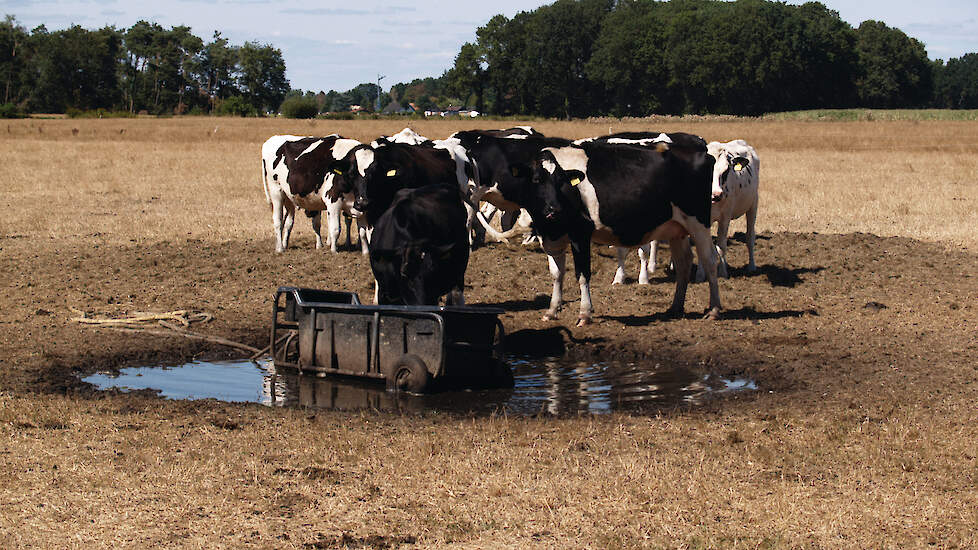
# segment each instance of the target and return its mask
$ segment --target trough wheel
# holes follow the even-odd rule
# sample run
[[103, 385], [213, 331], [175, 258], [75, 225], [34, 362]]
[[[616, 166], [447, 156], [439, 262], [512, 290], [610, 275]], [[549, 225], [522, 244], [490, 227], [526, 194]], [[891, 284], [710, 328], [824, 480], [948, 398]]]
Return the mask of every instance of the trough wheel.
[[405, 391], [413, 393], [424, 393], [430, 384], [431, 376], [423, 360], [416, 355], [405, 354], [389, 367], [385, 373], [388, 389], [395, 391]]

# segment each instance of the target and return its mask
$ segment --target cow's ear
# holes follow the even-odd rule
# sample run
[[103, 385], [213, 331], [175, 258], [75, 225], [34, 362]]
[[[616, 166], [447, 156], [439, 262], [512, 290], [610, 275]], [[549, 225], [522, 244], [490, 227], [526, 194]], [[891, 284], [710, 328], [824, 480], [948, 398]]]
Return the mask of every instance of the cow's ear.
[[740, 172], [749, 165], [749, 161], [746, 157], [739, 156], [732, 159], [730, 163], [734, 171]]
[[527, 178], [530, 174], [530, 167], [524, 164], [512, 164], [509, 168], [512, 176], [516, 178]]
[[416, 273], [421, 261], [421, 250], [412, 246], [408, 246], [403, 249], [402, 254], [402, 260], [400, 268], [400, 274], [402, 278], [407, 278]]
[[580, 184], [584, 179], [585, 175], [582, 171], [576, 170], [566, 170], [565, 173], [567, 180], [571, 186], [576, 186]]

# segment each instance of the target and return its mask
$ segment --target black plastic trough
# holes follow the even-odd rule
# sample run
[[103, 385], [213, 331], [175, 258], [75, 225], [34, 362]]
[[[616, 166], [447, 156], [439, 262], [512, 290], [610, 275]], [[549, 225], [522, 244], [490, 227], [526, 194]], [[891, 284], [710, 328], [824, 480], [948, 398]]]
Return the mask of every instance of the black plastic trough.
[[356, 293], [280, 286], [275, 297], [271, 335], [271, 352], [275, 366], [297, 369], [302, 373], [319, 375], [336, 374], [385, 380], [389, 389], [421, 393], [445, 386], [479, 387], [512, 385], [512, 372], [502, 361], [503, 327], [497, 316], [502, 313], [502, 309], [465, 306], [392, 306], [362, 305]]

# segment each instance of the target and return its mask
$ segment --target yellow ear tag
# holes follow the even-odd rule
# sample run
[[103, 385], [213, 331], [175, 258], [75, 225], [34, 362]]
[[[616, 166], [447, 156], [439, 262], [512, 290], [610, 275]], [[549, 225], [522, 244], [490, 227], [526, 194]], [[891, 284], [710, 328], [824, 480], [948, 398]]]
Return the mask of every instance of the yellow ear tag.
[[397, 170], [396, 169], [392, 169], [387, 172], [387, 177], [392, 177], [396, 175], [397, 174]]
[[572, 186], [576, 186], [580, 184], [581, 182], [582, 181], [578, 178], [572, 178], [570, 182]]
[[739, 163], [738, 163], [734, 165], [734, 170], [737, 172], [739, 172], [743, 170], [744, 166], [743, 164]]
[[516, 177], [520, 174], [518, 174], [519, 170], [514, 166], [515, 167], [511, 167], [511, 174], [515, 177]]
[[343, 175], [343, 173], [342, 171], [338, 169], [334, 169], [333, 172], [337, 175]]

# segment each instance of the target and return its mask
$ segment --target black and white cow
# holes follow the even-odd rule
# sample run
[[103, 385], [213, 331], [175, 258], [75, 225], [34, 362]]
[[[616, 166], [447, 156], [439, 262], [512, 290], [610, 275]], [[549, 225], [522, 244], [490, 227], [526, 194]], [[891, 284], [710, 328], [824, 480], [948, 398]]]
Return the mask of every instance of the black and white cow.
[[431, 185], [444, 185], [453, 187], [457, 192], [463, 191], [457, 179], [456, 164], [449, 151], [428, 146], [384, 142], [376, 147], [361, 145], [351, 150], [333, 172], [343, 177], [338, 179], [337, 191], [353, 193], [355, 210], [366, 218], [367, 223], [372, 226], [391, 205], [397, 192], [403, 189], [415, 189]]
[[[661, 132], [647, 131], [633, 131], [631, 132], [622, 132], [582, 139], [574, 141], [575, 144], [597, 141], [614, 144], [630, 144], [649, 147], [656, 147], [659, 142], [671, 142], [669, 135]], [[638, 283], [644, 285], [650, 283], [650, 274], [655, 272], [659, 241], [655, 240], [638, 247], [639, 263]], [[625, 271], [625, 262], [628, 249], [616, 246], [617, 267], [612, 284], [623, 284], [626, 278]]]
[[469, 243], [465, 224], [467, 217], [458, 189], [450, 182], [426, 186], [416, 189], [401, 189], [394, 194], [390, 205], [374, 222], [370, 248], [371, 267], [377, 282], [376, 302], [380, 304], [437, 305], [439, 298], [447, 293], [446, 303], [450, 305], [464, 305], [464, 277], [469, 256]]
[[[479, 188], [473, 168], [464, 148], [456, 142], [447, 140], [424, 142], [414, 145], [400, 143], [384, 138], [369, 146], [363, 146], [353, 149], [342, 162], [338, 171], [342, 173], [344, 182], [339, 185], [344, 192], [352, 192], [355, 198], [354, 207], [365, 214], [370, 225], [389, 205], [395, 192], [405, 188], [417, 188], [434, 184], [454, 185], [458, 190], [467, 214], [467, 227], [471, 234], [471, 227], [476, 217], [478, 198], [473, 192]], [[495, 230], [491, 228], [487, 232], [495, 234]]]
[[[543, 147], [562, 147], [570, 144], [569, 140], [558, 138], [547, 138], [527, 126], [504, 130], [474, 130], [457, 132], [447, 139], [458, 142], [466, 151], [473, 164], [479, 184], [473, 193], [473, 201], [486, 201], [501, 211], [515, 223], [520, 213], [520, 195], [526, 191], [529, 180], [527, 176], [512, 170], [513, 166], [528, 165]], [[517, 224], [513, 229], [500, 233], [487, 231], [494, 239], [503, 240], [525, 230]], [[477, 215], [483, 227], [491, 227], [480, 211]]]
[[[262, 179], [266, 198], [272, 209], [277, 252], [283, 252], [287, 247], [294, 221], [296, 207], [304, 210], [311, 219], [316, 238], [316, 248], [323, 248], [321, 232], [321, 211], [326, 210], [330, 250], [336, 252], [340, 230], [340, 218], [343, 212], [350, 214], [352, 210], [352, 195], [332, 192], [335, 176], [332, 172], [334, 165], [360, 143], [334, 134], [323, 137], [280, 135], [272, 136], [262, 145]], [[358, 222], [362, 252], [367, 253], [367, 242], [364, 236], [365, 226]], [[350, 242], [350, 218], [347, 222], [348, 245]]]
[[[755, 224], [758, 208], [758, 196], [760, 161], [756, 151], [746, 141], [738, 139], [726, 143], [712, 142], [708, 144], [708, 153], [716, 159], [713, 173], [711, 222], [717, 222], [717, 248], [719, 252], [718, 274], [722, 277], [728, 277], [728, 266], [726, 258], [729, 227], [731, 221], [746, 214], [747, 244], [749, 258], [748, 271], [756, 271], [754, 252], [756, 236]], [[705, 275], [700, 267], [697, 271], [696, 281], [702, 281]]]
[[676, 270], [676, 291], [669, 313], [682, 314], [689, 280], [692, 256], [687, 235], [692, 237], [710, 283], [708, 318], [718, 319], [721, 306], [709, 228], [711, 200], [710, 183], [714, 162], [701, 138], [687, 134], [675, 133], [652, 148], [638, 145], [589, 142], [562, 147], [549, 147], [542, 150], [529, 166], [516, 166], [513, 171], [530, 173], [532, 184], [522, 205], [530, 212], [536, 229], [542, 234], [553, 280], [552, 301], [543, 319], [555, 319], [562, 303], [562, 288], [567, 243], [571, 245], [577, 277], [581, 288], [581, 303], [578, 326], [589, 323], [593, 312], [590, 294], [590, 242], [634, 249], [655, 239], [668, 240]]

